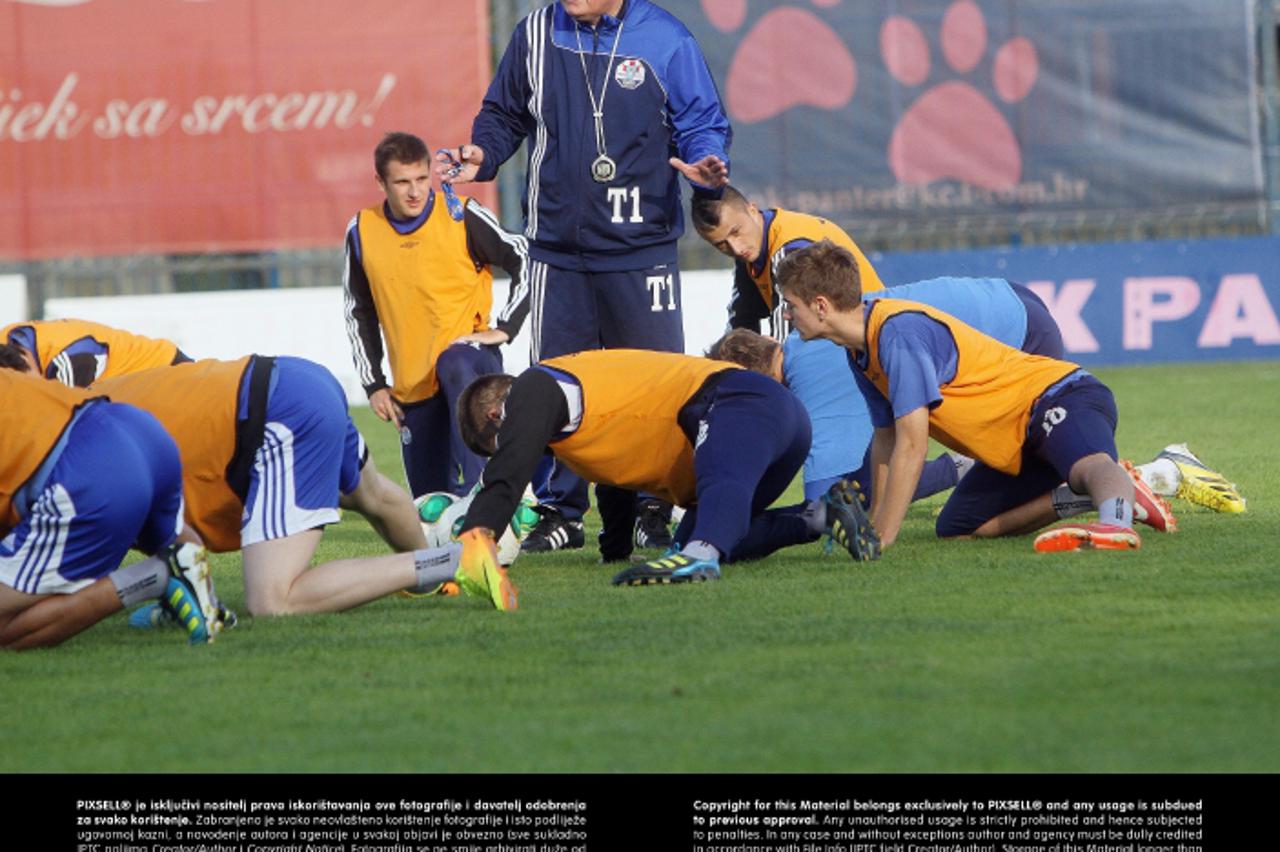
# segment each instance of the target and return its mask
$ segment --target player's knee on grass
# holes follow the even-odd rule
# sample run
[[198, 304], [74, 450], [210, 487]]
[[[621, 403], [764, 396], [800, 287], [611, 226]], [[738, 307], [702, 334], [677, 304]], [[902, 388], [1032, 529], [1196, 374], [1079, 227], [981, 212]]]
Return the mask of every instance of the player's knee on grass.
[[971, 537], [984, 537], [982, 533], [983, 525], [991, 519], [984, 517], [976, 517], [969, 513], [951, 508], [949, 504], [944, 506], [935, 523], [935, 533], [938, 538], [943, 539]]
[[253, 616], [285, 615], [298, 611], [301, 607], [294, 597], [296, 583], [309, 566], [322, 534], [322, 529], [316, 528], [282, 538], [253, 543], [242, 549], [246, 609]]

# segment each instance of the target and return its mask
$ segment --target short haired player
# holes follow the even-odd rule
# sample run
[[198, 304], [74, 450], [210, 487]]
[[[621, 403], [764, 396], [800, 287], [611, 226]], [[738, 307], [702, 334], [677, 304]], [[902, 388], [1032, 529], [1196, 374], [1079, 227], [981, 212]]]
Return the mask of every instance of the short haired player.
[[1037, 551], [1139, 548], [1141, 539], [1133, 528], [1134, 483], [1117, 461], [1114, 439], [1116, 411], [1113, 395], [1100, 381], [1070, 362], [1028, 355], [982, 334], [956, 318], [918, 302], [885, 298], [864, 304], [855, 259], [840, 247], [825, 241], [795, 253], [782, 264], [779, 274], [788, 316], [804, 338], [826, 338], [846, 347], [853, 374], [868, 400], [875, 429], [870, 456], [874, 495], [870, 516], [886, 547], [896, 541], [923, 465], [929, 437], [978, 461], [945, 504], [937, 523], [939, 536], [985, 536], [1027, 533], [1057, 520], [1052, 493], [1063, 482], [1099, 510], [1099, 523], [1062, 525], [1036, 538]]

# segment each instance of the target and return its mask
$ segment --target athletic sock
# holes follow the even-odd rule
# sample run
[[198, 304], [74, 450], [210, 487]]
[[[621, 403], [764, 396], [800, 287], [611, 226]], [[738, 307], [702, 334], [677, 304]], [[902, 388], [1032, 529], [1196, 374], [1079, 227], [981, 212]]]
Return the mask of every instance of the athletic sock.
[[949, 454], [945, 453], [935, 458], [926, 462], [923, 467], [912, 500], [919, 500], [954, 487], [958, 482], [959, 473], [957, 464]]
[[1092, 498], [1088, 494], [1082, 495], [1075, 492], [1065, 482], [1051, 491], [1052, 507], [1059, 518], [1069, 518], [1095, 509]]
[[1132, 529], [1133, 525], [1133, 507], [1131, 502], [1124, 498], [1117, 497], [1102, 502], [1098, 507], [1099, 518], [1100, 522]]
[[429, 593], [440, 587], [442, 583], [453, 580], [459, 565], [462, 546], [456, 543], [452, 543], [443, 547], [418, 550], [413, 552], [416, 581], [413, 591], [420, 593]]
[[1156, 493], [1167, 497], [1176, 495], [1182, 476], [1177, 466], [1172, 460], [1165, 458], [1160, 458], [1136, 467], [1144, 482]]
[[169, 575], [169, 567], [167, 561], [155, 555], [144, 560], [117, 569], [108, 575], [122, 603], [126, 608], [146, 600], [156, 599], [162, 596], [166, 588]]
[[720, 552], [716, 547], [705, 541], [698, 540], [691, 542], [681, 550], [681, 554], [696, 560], [719, 561], [720, 557]]

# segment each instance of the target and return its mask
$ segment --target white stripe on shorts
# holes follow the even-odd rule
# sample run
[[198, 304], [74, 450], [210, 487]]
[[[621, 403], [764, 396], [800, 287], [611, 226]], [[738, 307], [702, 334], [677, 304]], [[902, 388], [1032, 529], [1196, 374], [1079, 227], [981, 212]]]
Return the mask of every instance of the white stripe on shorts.
[[75, 506], [69, 494], [61, 484], [55, 483], [47, 488], [33, 506], [27, 520], [29, 533], [21, 545], [17, 545], [17, 533], [13, 532], [0, 543], [0, 581], [19, 591], [32, 594], [71, 593], [90, 584], [97, 578], [90, 577], [70, 583], [59, 574], [71, 524], [75, 516]]
[[336, 508], [305, 509], [297, 506], [294, 472], [294, 437], [292, 431], [282, 423], [272, 422], [265, 425], [263, 443], [255, 456], [255, 472], [258, 482], [252, 505], [246, 507], [245, 517], [242, 521], [241, 540], [242, 548], [252, 544], [281, 538], [339, 521], [341, 516]]

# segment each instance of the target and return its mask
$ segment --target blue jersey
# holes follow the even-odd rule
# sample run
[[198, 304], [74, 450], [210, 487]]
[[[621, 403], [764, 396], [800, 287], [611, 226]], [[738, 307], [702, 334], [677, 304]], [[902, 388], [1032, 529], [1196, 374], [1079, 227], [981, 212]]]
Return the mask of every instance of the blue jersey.
[[811, 482], [842, 475], [857, 469], [861, 464], [872, 435], [872, 429], [866, 403], [857, 385], [844, 379], [848, 366], [845, 349], [830, 341], [819, 339], [804, 341], [792, 330], [783, 343], [783, 381], [801, 401], [809, 415], [812, 426], [812, 441], [804, 466], [804, 481]]
[[[882, 371], [889, 377], [887, 397], [876, 389], [864, 375], [865, 354], [856, 357], [852, 351], [847, 353], [849, 364], [869, 410], [872, 424], [877, 428], [891, 427], [896, 419], [922, 407], [931, 409], [942, 403], [941, 387], [955, 378], [959, 352], [948, 328], [924, 314], [904, 312], [893, 316], [883, 324], [878, 343], [878, 355]], [[869, 318], [873, 305], [868, 304], [862, 308]]]
[[972, 278], [940, 277], [893, 287], [864, 295], [863, 301], [868, 302], [880, 298], [892, 298], [920, 302], [957, 318], [974, 328], [1014, 348], [1022, 349], [1027, 330], [1027, 313], [1022, 300], [1008, 280], [995, 278]]
[[[618, 19], [605, 14], [595, 27], [579, 24], [558, 2], [531, 13], [516, 28], [472, 127], [471, 141], [486, 151], [476, 179], [488, 181], [528, 137], [528, 172], [523, 201], [530, 257], [559, 268], [598, 272], [641, 269], [677, 261], [676, 241], [684, 229], [678, 175], [667, 161], [673, 154], [691, 163], [713, 154], [726, 160], [732, 132], [708, 67], [694, 38], [676, 18], [646, 0], [626, 0]], [[616, 165], [616, 174], [604, 183], [592, 178], [592, 165], [599, 155], [593, 118], [593, 100], [602, 107], [605, 151]]]

